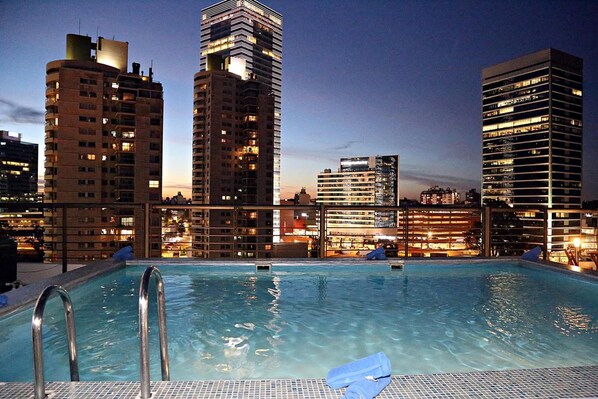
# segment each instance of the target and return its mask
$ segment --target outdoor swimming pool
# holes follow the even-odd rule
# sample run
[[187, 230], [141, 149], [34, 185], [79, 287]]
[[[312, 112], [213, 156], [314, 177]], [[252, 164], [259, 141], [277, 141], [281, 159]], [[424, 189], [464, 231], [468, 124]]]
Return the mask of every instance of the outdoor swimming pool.
[[[596, 365], [598, 357], [598, 284], [559, 273], [512, 263], [479, 262], [460, 265], [452, 263], [407, 265], [404, 271], [391, 271], [388, 265], [312, 266], [274, 266], [271, 272], [255, 272], [255, 266], [160, 266], [165, 286], [171, 376], [173, 380], [291, 378], [323, 378], [332, 367], [382, 350], [391, 358], [393, 374], [411, 374], [569, 366]], [[139, 379], [138, 300], [139, 282], [145, 266], [129, 266], [70, 290], [75, 310], [81, 381], [134, 380]], [[0, 320], [0, 381], [32, 381], [31, 309]], [[62, 306], [57, 298], [48, 302], [44, 322], [45, 380], [69, 380], [68, 363]], [[156, 381], [160, 377], [155, 294], [150, 294], [151, 377]]]

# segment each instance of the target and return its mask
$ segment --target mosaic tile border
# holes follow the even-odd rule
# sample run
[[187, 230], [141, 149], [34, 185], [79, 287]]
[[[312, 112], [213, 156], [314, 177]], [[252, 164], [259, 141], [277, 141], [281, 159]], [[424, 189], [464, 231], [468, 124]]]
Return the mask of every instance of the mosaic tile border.
[[[598, 365], [578, 367], [439, 374], [425, 375], [393, 375], [391, 384], [376, 398], [380, 399], [425, 399], [456, 398], [489, 399], [540, 398], [546, 399], [561, 398], [598, 398]], [[288, 380], [194, 381], [152, 382], [152, 399], [326, 399], [340, 398], [345, 390], [334, 390], [328, 387], [323, 379], [286, 379]], [[52, 382], [46, 384], [47, 399], [132, 399], [139, 398], [140, 386], [138, 382]], [[33, 383], [0, 383], [0, 399], [22, 399], [33, 398]]]

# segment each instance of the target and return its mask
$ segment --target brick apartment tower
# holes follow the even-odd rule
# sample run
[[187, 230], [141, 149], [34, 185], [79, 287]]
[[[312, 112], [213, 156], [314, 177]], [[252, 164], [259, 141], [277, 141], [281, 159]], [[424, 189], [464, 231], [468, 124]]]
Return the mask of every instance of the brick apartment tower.
[[[583, 74], [583, 63], [582, 59], [555, 49], [546, 49], [482, 69], [483, 170], [482, 175], [482, 200], [501, 200], [512, 206], [534, 209], [581, 209], [582, 172], [583, 100], [582, 96]], [[580, 214], [550, 213], [548, 217], [548, 252], [562, 250], [574, 235], [580, 235]], [[524, 230], [522, 240], [535, 245], [543, 245], [543, 213], [530, 211], [523, 214]]]
[[244, 205], [243, 209], [236, 212], [228, 210], [193, 211], [193, 240], [194, 256], [207, 258], [238, 257], [258, 258], [271, 257], [272, 245], [273, 211], [251, 209], [250, 205], [272, 204], [273, 194], [274, 136], [274, 98], [268, 86], [255, 79], [244, 80], [240, 76], [225, 70], [230, 59], [214, 55], [210, 59], [210, 70], [195, 74], [194, 83], [193, 175], [193, 204], [228, 205]]
[[[132, 63], [132, 72], [127, 72], [128, 54], [128, 43], [100, 38], [93, 44], [90, 37], [71, 34], [67, 36], [66, 59], [48, 62], [46, 75], [45, 158], [45, 203], [94, 204], [94, 207], [67, 208], [68, 260], [77, 262], [109, 257], [122, 246], [132, 244], [136, 256], [160, 256], [160, 217], [153, 212], [146, 221], [144, 207], [161, 203], [163, 126], [163, 89], [160, 83], [153, 81], [152, 68], [145, 77], [138, 63]], [[58, 208], [46, 213], [46, 261], [57, 261], [62, 258], [63, 210]], [[157, 242], [146, 243], [146, 237], [153, 237]], [[109, 207], [116, 202], [123, 207]]]

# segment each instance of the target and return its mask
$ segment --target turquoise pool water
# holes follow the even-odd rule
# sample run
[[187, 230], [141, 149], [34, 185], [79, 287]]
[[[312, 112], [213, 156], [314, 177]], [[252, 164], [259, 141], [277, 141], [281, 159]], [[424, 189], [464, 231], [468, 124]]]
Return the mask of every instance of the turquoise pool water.
[[[274, 266], [272, 272], [256, 272], [252, 266], [160, 266], [165, 285], [171, 377], [176, 380], [290, 378], [323, 378], [332, 367], [383, 350], [391, 360], [393, 374], [408, 374], [566, 366], [593, 365], [598, 363], [598, 284], [559, 273], [505, 263], [482, 262], [464, 265], [408, 265], [404, 271], [390, 271], [388, 266]], [[135, 380], [139, 379], [138, 300], [139, 282], [145, 267], [129, 266], [71, 290], [75, 313], [81, 380]], [[33, 381], [30, 309], [0, 320], [0, 381]], [[56, 298], [48, 302], [43, 329], [46, 380], [69, 380], [63, 312], [60, 301]], [[155, 294], [152, 290], [150, 298], [151, 377], [160, 380]]]

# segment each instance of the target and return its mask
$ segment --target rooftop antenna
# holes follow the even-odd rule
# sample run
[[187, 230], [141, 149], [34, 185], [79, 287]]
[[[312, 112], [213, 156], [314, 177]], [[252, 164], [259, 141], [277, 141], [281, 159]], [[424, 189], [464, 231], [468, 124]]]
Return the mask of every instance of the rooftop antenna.
[[80, 32], [81, 22], [81, 18], [79, 18], [79, 30], [78, 34], [80, 35], [81, 31]]

